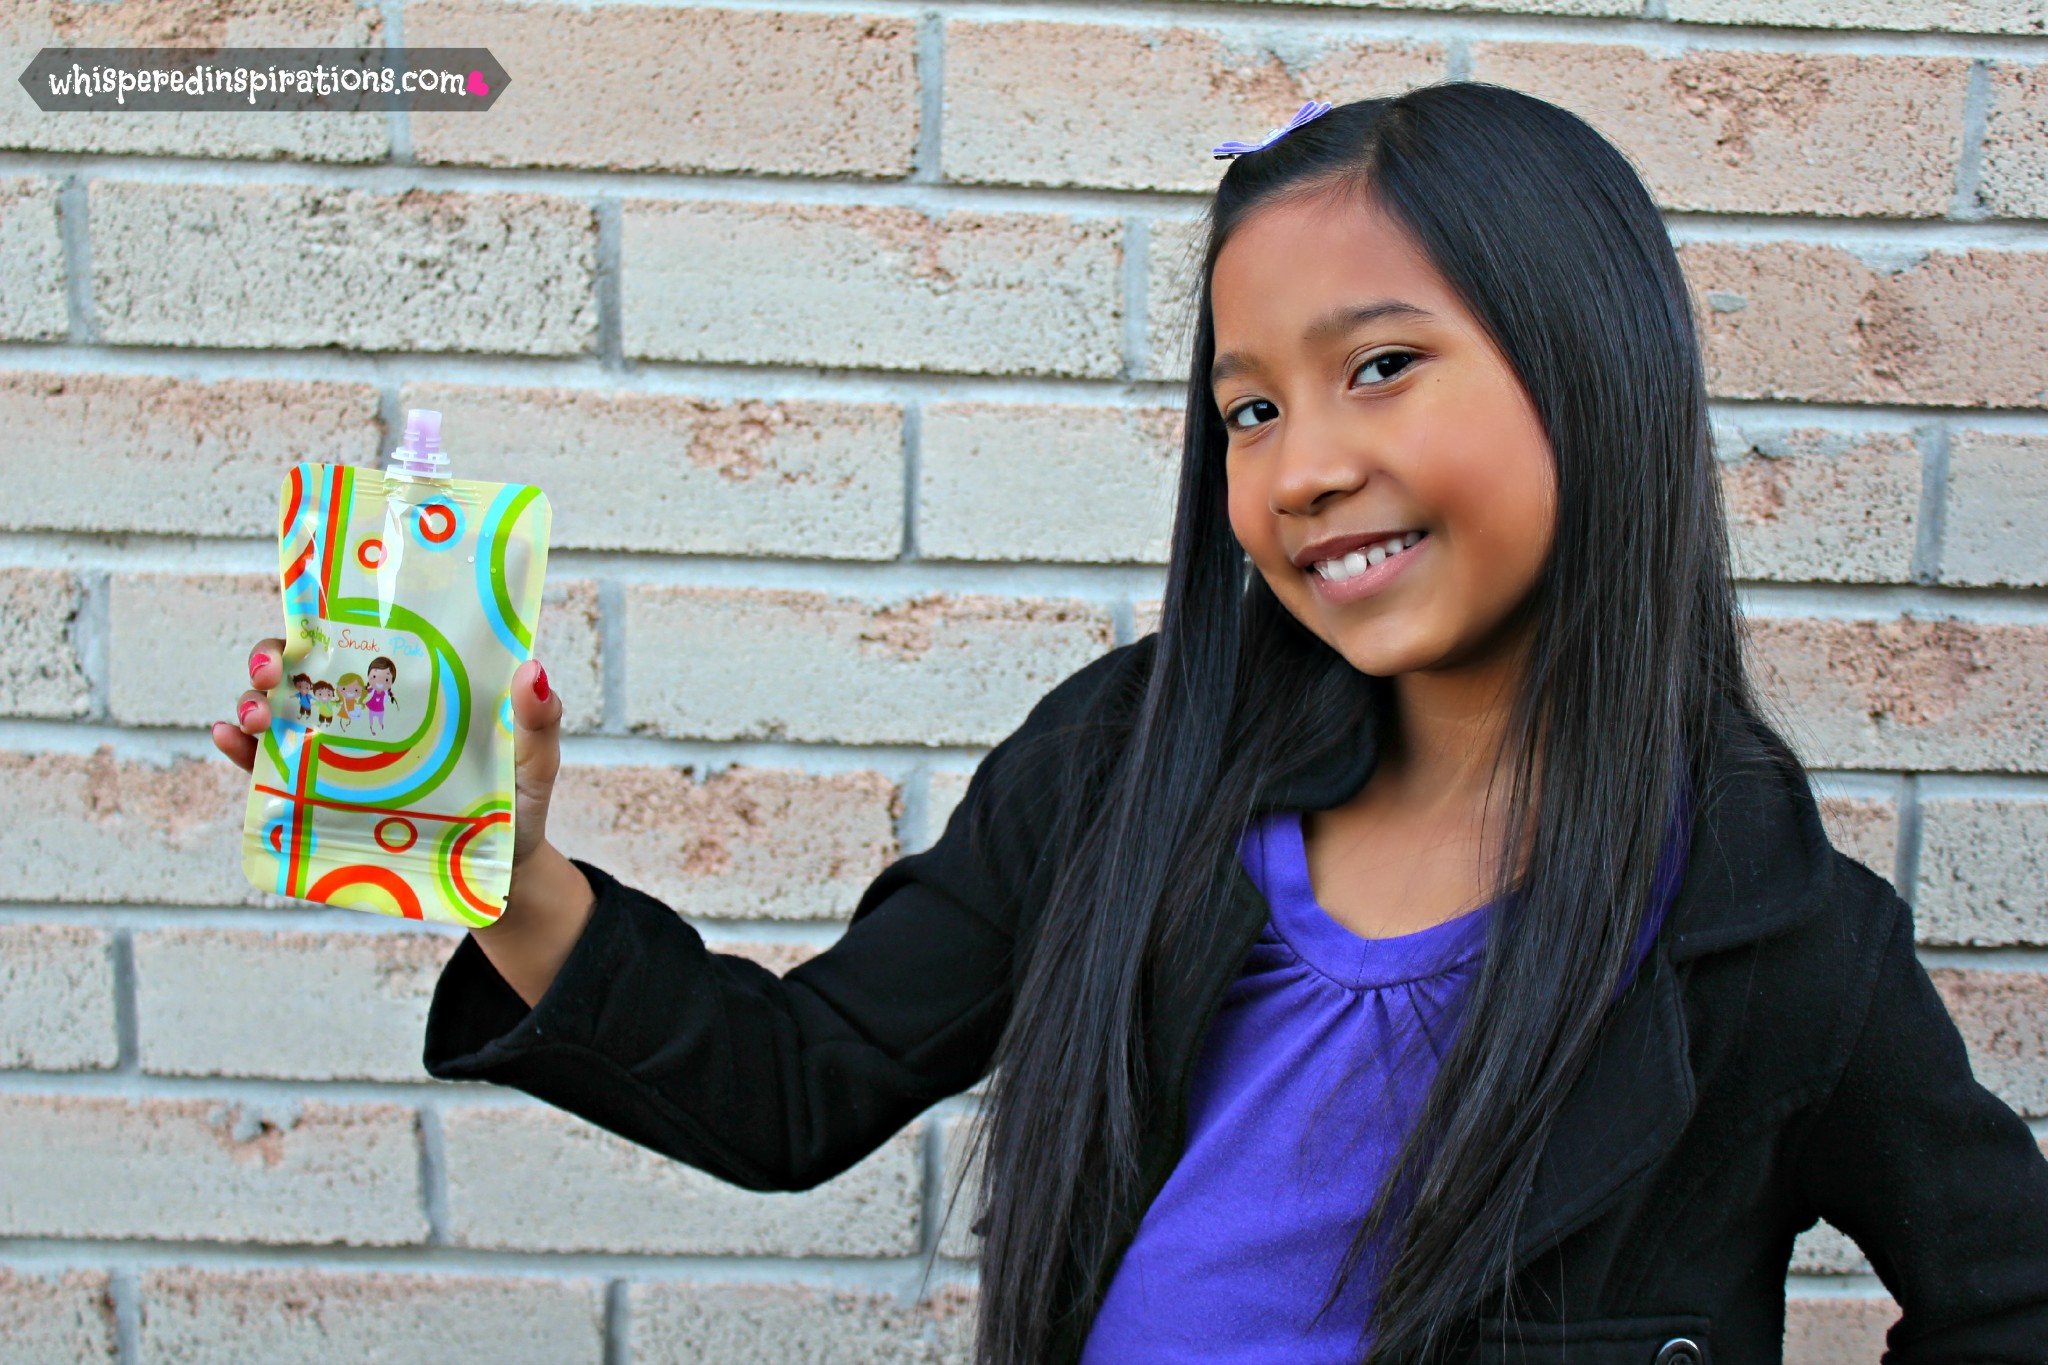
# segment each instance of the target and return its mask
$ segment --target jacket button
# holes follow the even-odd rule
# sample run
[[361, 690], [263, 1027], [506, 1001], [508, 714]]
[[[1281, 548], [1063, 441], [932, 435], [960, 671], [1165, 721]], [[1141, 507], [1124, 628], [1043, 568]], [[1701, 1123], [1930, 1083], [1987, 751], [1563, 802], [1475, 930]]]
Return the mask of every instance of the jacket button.
[[1654, 1365], [1707, 1365], [1706, 1351], [1690, 1338], [1679, 1337], [1670, 1339], [1662, 1346], [1654, 1360]]

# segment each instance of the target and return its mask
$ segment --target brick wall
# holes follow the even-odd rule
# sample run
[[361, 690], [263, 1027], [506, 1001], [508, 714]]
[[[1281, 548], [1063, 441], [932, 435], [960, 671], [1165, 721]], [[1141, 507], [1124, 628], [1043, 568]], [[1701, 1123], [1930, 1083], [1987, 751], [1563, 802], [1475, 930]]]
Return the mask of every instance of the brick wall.
[[[556, 552], [539, 648], [567, 701], [571, 735], [556, 838], [677, 904], [719, 946], [786, 969], [831, 941], [867, 880], [938, 830], [978, 758], [1059, 678], [1155, 622], [1177, 443], [1191, 221], [1221, 168], [1207, 146], [1279, 123], [1298, 105], [1466, 75], [1520, 86], [1582, 111], [1634, 156], [1666, 211], [1700, 303], [1739, 565], [1762, 673], [1816, 774], [1834, 838], [1914, 901], [1926, 960], [1990, 1085], [2048, 1135], [2048, 40], [2039, 0], [1457, 0], [803, 7], [299, 1], [0, 4], [0, 937], [0, 1355], [27, 1360], [371, 1356], [570, 1360], [965, 1359], [974, 1254], [958, 1213], [940, 1240], [936, 1217], [972, 1096], [944, 1101], [846, 1176], [799, 1196], [738, 1192], [510, 1092], [429, 1082], [418, 1066], [424, 1008], [455, 935], [255, 894], [236, 866], [242, 782], [204, 735], [232, 703], [248, 643], [274, 626], [269, 526], [279, 471], [296, 458], [373, 463], [406, 405], [439, 406], [469, 471], [537, 480], [555, 499]], [[11, 79], [42, 44], [488, 45], [515, 79], [488, 115], [43, 116]], [[1798, 1246], [1787, 1350], [1796, 1362], [1874, 1360], [1894, 1307], [1852, 1244], [1822, 1227]], [[1074, 516], [1078, 449], [1089, 451], [1087, 517]], [[936, 1239], [934, 1292], [913, 1298]]]

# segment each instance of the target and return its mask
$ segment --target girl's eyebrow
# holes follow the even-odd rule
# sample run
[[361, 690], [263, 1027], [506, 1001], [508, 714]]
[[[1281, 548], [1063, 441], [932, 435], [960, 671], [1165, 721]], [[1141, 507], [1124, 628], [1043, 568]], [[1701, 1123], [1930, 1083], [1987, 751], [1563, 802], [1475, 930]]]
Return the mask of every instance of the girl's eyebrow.
[[[1367, 324], [1385, 318], [1397, 318], [1409, 321], [1435, 321], [1434, 315], [1415, 305], [1395, 299], [1383, 299], [1363, 304], [1343, 305], [1331, 310], [1310, 324], [1303, 334], [1305, 341], [1314, 344], [1341, 336]], [[1226, 380], [1256, 368], [1256, 361], [1245, 352], [1229, 352], [1217, 357], [1209, 372], [1212, 390]]]

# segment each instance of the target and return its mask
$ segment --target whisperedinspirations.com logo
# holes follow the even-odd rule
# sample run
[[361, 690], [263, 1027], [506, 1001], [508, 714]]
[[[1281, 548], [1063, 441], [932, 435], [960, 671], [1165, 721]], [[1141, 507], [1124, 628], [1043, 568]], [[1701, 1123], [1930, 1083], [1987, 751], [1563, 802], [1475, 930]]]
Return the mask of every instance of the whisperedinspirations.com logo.
[[49, 112], [154, 112], [177, 111], [346, 112], [378, 110], [451, 111], [488, 109], [511, 78], [485, 48], [199, 48], [177, 47], [86, 48], [45, 47], [18, 78], [38, 107]]

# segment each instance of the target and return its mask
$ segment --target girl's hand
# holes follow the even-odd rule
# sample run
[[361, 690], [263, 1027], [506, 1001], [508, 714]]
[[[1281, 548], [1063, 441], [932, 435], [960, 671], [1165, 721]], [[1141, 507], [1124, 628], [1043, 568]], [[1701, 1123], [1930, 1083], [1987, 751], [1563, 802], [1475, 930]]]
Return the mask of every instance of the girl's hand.
[[[551, 690], [539, 661], [528, 660], [514, 674], [511, 691], [515, 731], [515, 836], [513, 859], [514, 871], [545, 843], [545, 821], [560, 760], [560, 724], [563, 708], [561, 698]], [[259, 738], [273, 721], [267, 694], [284, 678], [284, 641], [268, 637], [255, 645], [248, 658], [249, 688], [236, 702], [236, 720], [217, 722], [211, 727], [212, 742], [232, 761], [246, 771], [252, 770]]]

